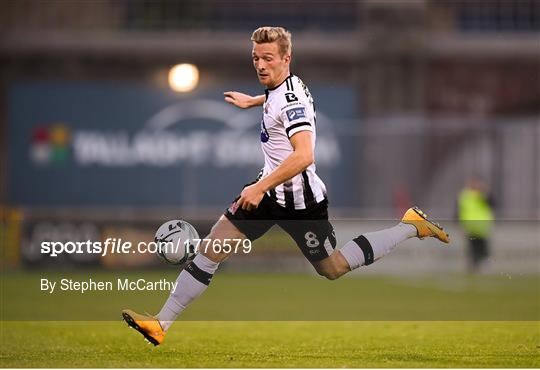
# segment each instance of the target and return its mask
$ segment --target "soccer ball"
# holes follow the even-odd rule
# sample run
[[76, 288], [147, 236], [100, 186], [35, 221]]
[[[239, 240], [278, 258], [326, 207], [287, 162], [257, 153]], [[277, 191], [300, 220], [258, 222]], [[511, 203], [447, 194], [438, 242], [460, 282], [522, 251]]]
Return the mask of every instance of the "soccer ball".
[[195, 228], [187, 222], [182, 220], [170, 220], [161, 225], [156, 232], [155, 237], [155, 241], [158, 245], [157, 255], [167, 263], [175, 265], [180, 265], [193, 258], [194, 258], [195, 254], [193, 243], [193, 239], [199, 239], [199, 236]]

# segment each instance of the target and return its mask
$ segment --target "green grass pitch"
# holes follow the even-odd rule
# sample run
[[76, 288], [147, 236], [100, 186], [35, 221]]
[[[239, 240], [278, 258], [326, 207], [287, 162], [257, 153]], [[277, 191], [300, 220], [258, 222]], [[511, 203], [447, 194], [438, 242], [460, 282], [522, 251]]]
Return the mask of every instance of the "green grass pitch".
[[[156, 347], [147, 344], [140, 335], [120, 320], [120, 310], [126, 306], [141, 311], [155, 312], [167, 296], [166, 292], [113, 294], [99, 293], [45, 295], [37, 287], [40, 276], [81, 278], [88, 277], [110, 279], [118, 275], [151, 278], [163, 277], [163, 272], [145, 271], [134, 273], [74, 271], [70, 272], [13, 272], [2, 273], [2, 311], [0, 361], [2, 367], [530, 367], [540, 367], [539, 281], [537, 276], [437, 277], [397, 277], [367, 276], [348, 277], [331, 282], [308, 275], [278, 274], [233, 274], [225, 272], [216, 277], [207, 292], [191, 306], [172, 327], [163, 345]], [[167, 271], [166, 278], [174, 278], [176, 271]], [[79, 321], [86, 316], [90, 321]]]
[[158, 347], [147, 345], [139, 334], [119, 322], [4, 322], [1, 356], [2, 367], [256, 367], [527, 367], [532, 368], [540, 366], [538, 322], [176, 322], [163, 345]]

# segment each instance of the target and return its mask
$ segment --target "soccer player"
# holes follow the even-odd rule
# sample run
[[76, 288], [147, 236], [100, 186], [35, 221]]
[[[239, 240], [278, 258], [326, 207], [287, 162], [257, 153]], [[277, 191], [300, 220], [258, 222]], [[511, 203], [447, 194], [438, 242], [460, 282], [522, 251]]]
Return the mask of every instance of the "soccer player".
[[[302, 252], [320, 275], [333, 280], [361, 266], [371, 264], [395, 248], [398, 243], [413, 237], [434, 237], [446, 243], [450, 242], [448, 236], [440, 226], [428, 220], [426, 215], [416, 207], [407, 210], [400, 223], [391, 228], [364, 234], [348, 242], [340, 250], [335, 250], [336, 242], [333, 227], [328, 220], [326, 187], [316, 173], [314, 153], [316, 134], [316, 116], [312, 97], [308, 89], [299, 77], [290, 73], [291, 51], [291, 33], [280, 27], [261, 27], [253, 32], [251, 39], [253, 43], [252, 59], [259, 82], [266, 87], [265, 94], [253, 97], [234, 91], [224, 93], [225, 101], [241, 108], [263, 106], [263, 114], [260, 139], [265, 161], [264, 166], [256, 181], [244, 187], [240, 194], [213, 227], [207, 238], [220, 242], [224, 239], [258, 239], [275, 224], [283, 228], [295, 241]], [[207, 251], [200, 251], [179, 275], [177, 289], [172, 292], [159, 313], [155, 317], [136, 313], [130, 310], [123, 310], [124, 320], [155, 345], [162, 343], [168, 329], [182, 311], [207, 288], [220, 263], [230, 255], [223, 252], [217, 253], [210, 247]]]

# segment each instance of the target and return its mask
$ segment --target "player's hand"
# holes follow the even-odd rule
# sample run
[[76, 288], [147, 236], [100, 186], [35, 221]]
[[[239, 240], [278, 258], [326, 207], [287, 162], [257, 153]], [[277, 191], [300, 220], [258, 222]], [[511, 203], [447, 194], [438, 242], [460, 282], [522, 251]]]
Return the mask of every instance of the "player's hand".
[[256, 183], [249, 186], [245, 187], [241, 193], [240, 197], [237, 202], [238, 207], [240, 207], [244, 210], [250, 211], [256, 209], [263, 198], [265, 193], [260, 187], [257, 183]]
[[240, 108], [245, 109], [254, 106], [255, 97], [249, 96], [249, 95], [234, 91], [228, 91], [223, 93], [225, 97], [224, 100], [229, 103], [234, 105]]

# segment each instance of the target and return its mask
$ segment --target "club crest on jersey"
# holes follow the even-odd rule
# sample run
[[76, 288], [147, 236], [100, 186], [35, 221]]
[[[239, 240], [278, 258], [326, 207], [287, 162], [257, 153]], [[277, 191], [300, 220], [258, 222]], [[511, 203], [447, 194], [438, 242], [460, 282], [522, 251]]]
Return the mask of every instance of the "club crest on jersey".
[[261, 138], [261, 142], [265, 143], [268, 142], [269, 138], [268, 132], [267, 134], [265, 131], [261, 131], [260, 138]]
[[303, 107], [297, 107], [286, 111], [286, 114], [289, 121], [297, 120], [297, 119], [301, 118], [305, 118], [305, 108]]

